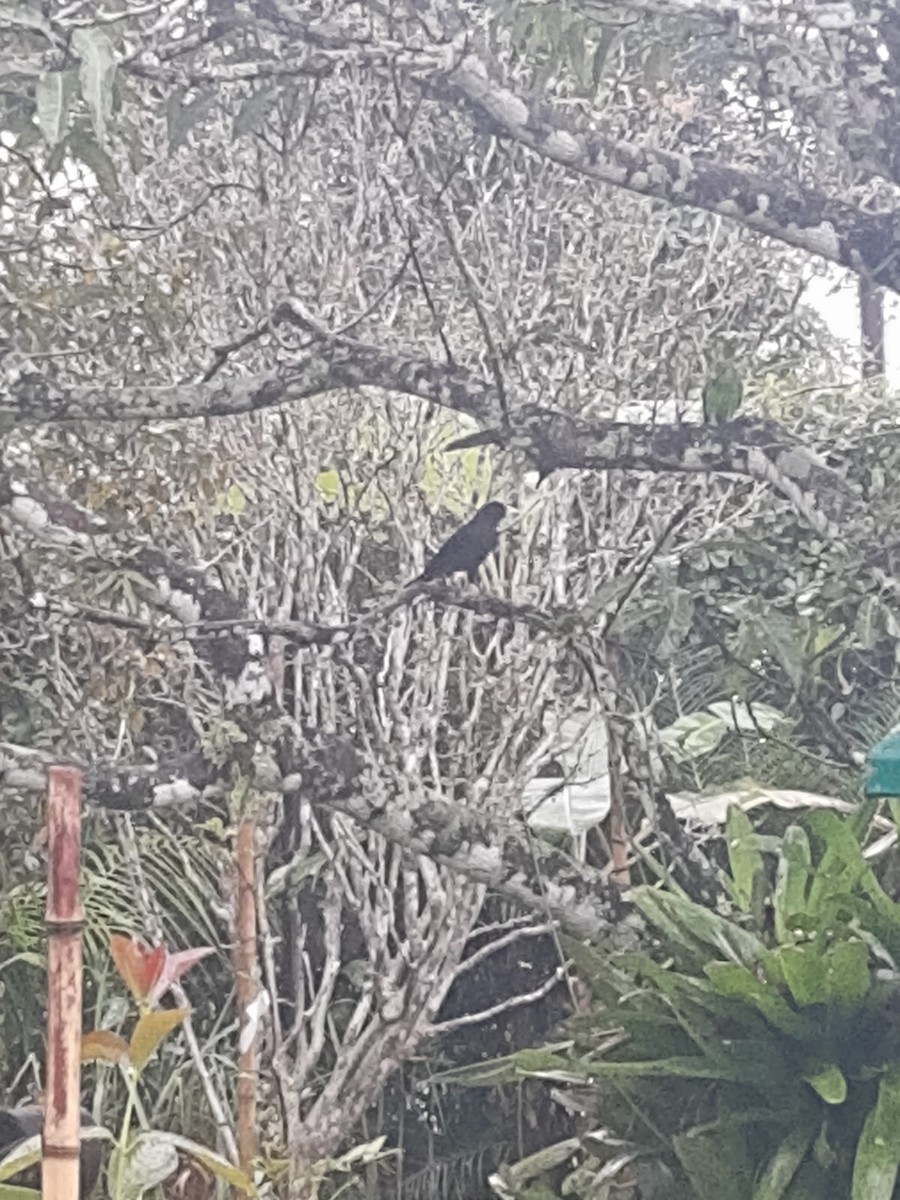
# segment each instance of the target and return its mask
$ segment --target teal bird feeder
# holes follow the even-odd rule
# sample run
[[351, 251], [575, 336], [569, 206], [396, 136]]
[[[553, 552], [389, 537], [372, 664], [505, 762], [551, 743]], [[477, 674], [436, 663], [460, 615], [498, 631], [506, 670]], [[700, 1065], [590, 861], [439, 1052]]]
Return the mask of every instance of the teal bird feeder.
[[864, 793], [869, 797], [900, 797], [900, 729], [892, 732], [873, 746], [868, 755], [868, 767]]

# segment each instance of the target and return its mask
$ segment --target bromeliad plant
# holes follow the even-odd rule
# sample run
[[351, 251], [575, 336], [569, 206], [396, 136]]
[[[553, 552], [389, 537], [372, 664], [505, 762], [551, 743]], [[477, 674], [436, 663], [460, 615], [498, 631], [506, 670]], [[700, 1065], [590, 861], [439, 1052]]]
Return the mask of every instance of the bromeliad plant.
[[[112, 1143], [104, 1194], [111, 1200], [138, 1200], [173, 1174], [179, 1165], [179, 1151], [195, 1160], [214, 1174], [248, 1196], [256, 1194], [253, 1183], [245, 1174], [212, 1150], [186, 1137], [160, 1130], [134, 1127], [140, 1110], [138, 1088], [143, 1070], [165, 1039], [188, 1016], [188, 1008], [161, 1009], [158, 1003], [190, 967], [211, 952], [211, 948], [198, 948], [171, 954], [162, 945], [149, 949], [136, 939], [112, 934], [109, 947], [116, 969], [138, 1006], [138, 1016], [129, 1040], [110, 1030], [94, 1030], [82, 1036], [81, 1061], [105, 1061], [120, 1068], [126, 1087], [126, 1104], [118, 1137], [104, 1129], [92, 1129], [91, 1134]], [[39, 1138], [22, 1144], [0, 1164], [0, 1200], [25, 1200], [40, 1194], [28, 1188], [12, 1188], [2, 1183], [37, 1162], [40, 1156]]]
[[[705, 909], [676, 891], [638, 887], [631, 897], [658, 939], [651, 953], [611, 956], [577, 944], [566, 947], [595, 996], [591, 1013], [573, 1019], [569, 1044], [519, 1055], [451, 1077], [474, 1086], [534, 1076], [570, 1085], [581, 1109], [619, 1136], [612, 1144], [607, 1128], [586, 1135], [576, 1169], [554, 1185], [565, 1195], [652, 1195], [697, 1200], [891, 1200], [899, 1193], [900, 1139], [900, 906], [887, 894], [864, 855], [858, 834], [872, 813], [849, 822], [822, 810], [776, 839], [755, 833], [745, 812], [732, 808], [727, 824], [732, 910], [726, 914]], [[502, 1194], [540, 1196], [547, 1179], [512, 1189], [508, 1173], [494, 1182]]]

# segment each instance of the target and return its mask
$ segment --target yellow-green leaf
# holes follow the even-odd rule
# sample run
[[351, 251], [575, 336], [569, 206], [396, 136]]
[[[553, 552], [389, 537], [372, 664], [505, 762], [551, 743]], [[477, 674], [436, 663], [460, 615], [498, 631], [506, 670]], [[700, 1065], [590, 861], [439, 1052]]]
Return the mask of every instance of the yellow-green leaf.
[[868, 1114], [857, 1146], [852, 1181], [852, 1200], [892, 1200], [900, 1162], [900, 1072], [894, 1071], [881, 1080], [876, 1105]]
[[338, 500], [340, 482], [337, 470], [329, 469], [319, 473], [315, 480], [315, 488], [326, 503], [334, 503]]
[[129, 1050], [129, 1057], [135, 1069], [139, 1072], [156, 1050], [166, 1035], [185, 1019], [189, 1011], [186, 1007], [181, 1009], [148, 1011], [142, 1014], [132, 1034]]
[[238, 517], [242, 515], [246, 507], [246, 498], [244, 493], [238, 484], [232, 483], [226, 494], [226, 503], [227, 511], [233, 516]]
[[845, 1076], [835, 1064], [830, 1064], [814, 1072], [806, 1075], [804, 1079], [826, 1103], [834, 1105], [845, 1103], [847, 1095], [847, 1084]]

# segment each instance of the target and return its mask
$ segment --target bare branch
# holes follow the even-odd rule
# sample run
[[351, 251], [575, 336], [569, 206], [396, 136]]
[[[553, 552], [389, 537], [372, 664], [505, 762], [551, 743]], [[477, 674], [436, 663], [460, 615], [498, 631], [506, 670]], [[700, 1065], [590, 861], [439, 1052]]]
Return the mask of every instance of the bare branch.
[[489, 1020], [511, 1010], [540, 1000], [554, 990], [563, 980], [567, 969], [561, 965], [541, 986], [530, 992], [512, 997], [477, 1013], [469, 1014], [442, 1022], [432, 1024], [428, 1030], [429, 1035], [433, 1036]]

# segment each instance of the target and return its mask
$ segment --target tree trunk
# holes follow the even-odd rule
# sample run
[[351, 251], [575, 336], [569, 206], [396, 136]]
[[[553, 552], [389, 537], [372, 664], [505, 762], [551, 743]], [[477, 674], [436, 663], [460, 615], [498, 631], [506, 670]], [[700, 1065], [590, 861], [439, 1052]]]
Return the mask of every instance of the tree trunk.
[[863, 378], [868, 379], [885, 376], [885, 342], [884, 297], [883, 290], [877, 287], [866, 277], [861, 275], [858, 280], [858, 294], [860, 318], [860, 334]]

